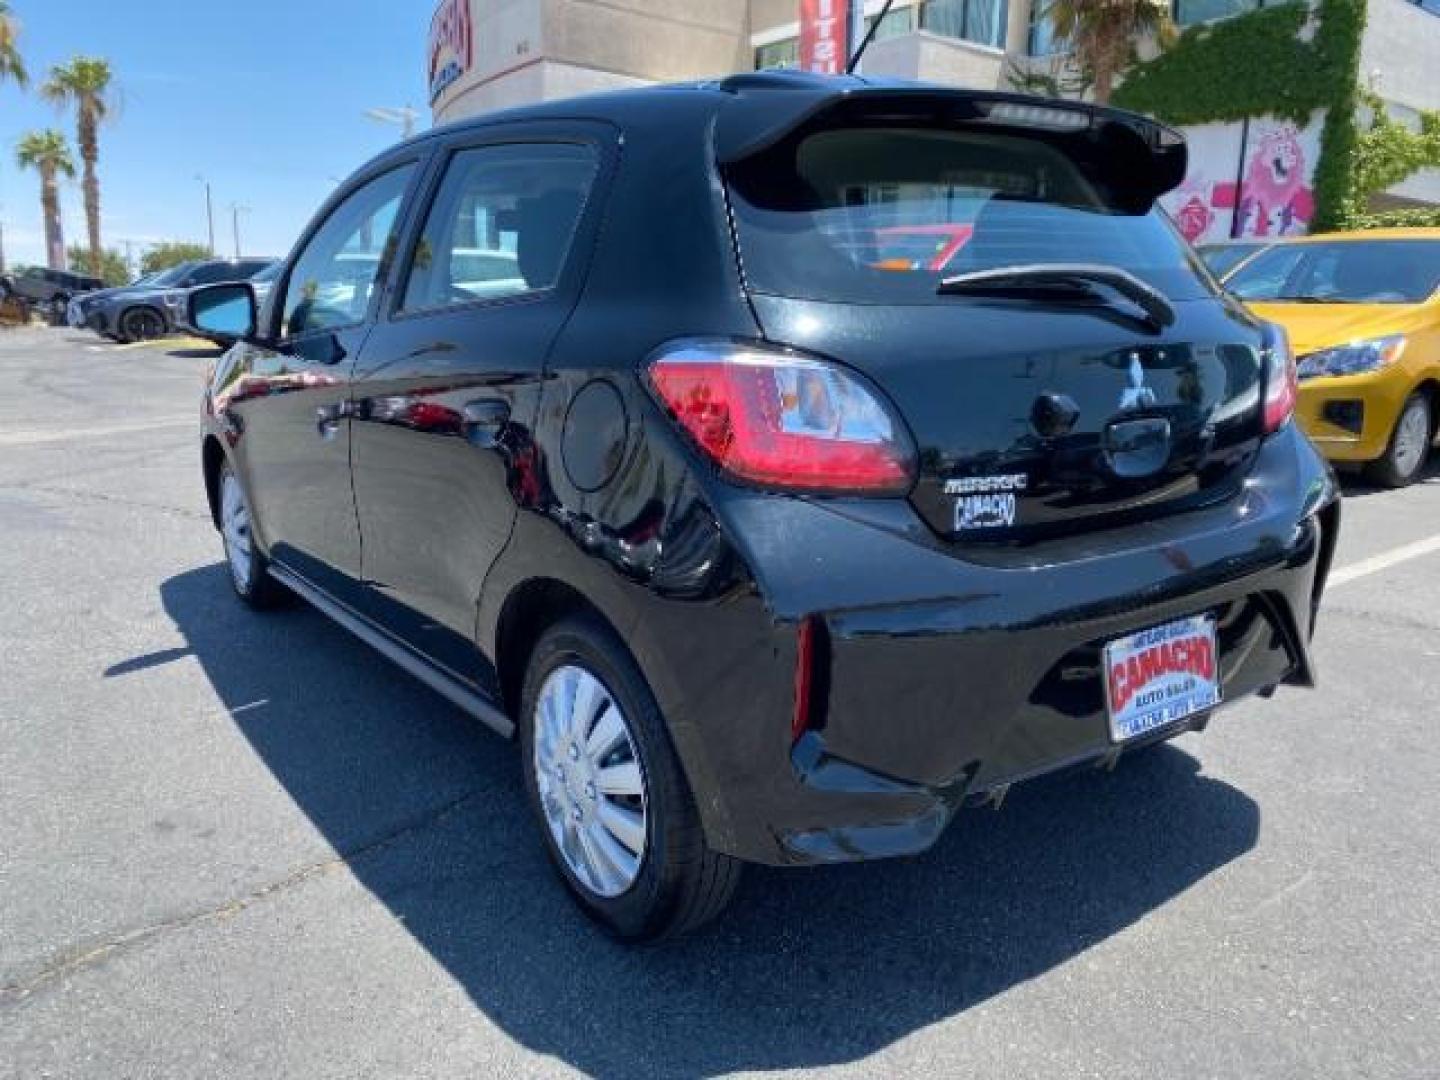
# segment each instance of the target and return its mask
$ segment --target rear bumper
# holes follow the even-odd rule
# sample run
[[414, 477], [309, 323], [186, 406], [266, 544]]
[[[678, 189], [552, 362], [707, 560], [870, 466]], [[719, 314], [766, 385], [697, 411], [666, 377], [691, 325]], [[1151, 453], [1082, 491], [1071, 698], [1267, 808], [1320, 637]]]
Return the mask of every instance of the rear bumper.
[[[731, 536], [749, 539], [744, 553], [765, 603], [743, 680], [685, 686], [673, 726], [703, 810], [718, 802], [725, 828], [710, 842], [742, 859], [779, 864], [846, 861], [919, 852], [931, 845], [963, 804], [996, 796], [1016, 781], [1080, 762], [1113, 758], [1100, 671], [1100, 649], [1112, 638], [1192, 614], [1214, 613], [1219, 631], [1221, 683], [1226, 703], [1282, 683], [1313, 684], [1309, 638], [1340, 516], [1333, 478], [1308, 442], [1293, 428], [1268, 441], [1241, 498], [1230, 504], [1099, 537], [1079, 537], [1027, 551], [993, 551], [960, 558], [897, 520], [884, 524], [867, 508], [741, 495], [719, 508]], [[795, 674], [796, 628], [804, 617], [819, 621], [812, 728], [791, 746], [789, 707]], [[1154, 734], [1162, 739], [1204, 724], [1207, 715]]]

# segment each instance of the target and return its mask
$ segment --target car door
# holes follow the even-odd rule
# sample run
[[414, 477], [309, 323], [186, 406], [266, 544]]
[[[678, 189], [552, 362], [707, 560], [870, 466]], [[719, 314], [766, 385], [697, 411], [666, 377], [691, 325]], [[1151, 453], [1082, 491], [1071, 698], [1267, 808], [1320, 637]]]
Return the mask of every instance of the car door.
[[343, 600], [353, 601], [360, 571], [360, 541], [350, 479], [350, 383], [353, 366], [372, 324], [379, 291], [400, 225], [406, 195], [420, 173], [418, 160], [396, 162], [358, 181], [325, 212], [296, 251], [283, 277], [278, 300], [266, 306], [268, 346], [247, 346], [245, 388], [235, 409], [245, 429], [240, 445], [257, 529], [272, 558]]
[[476, 604], [485, 575], [507, 541], [516, 511], [515, 486], [537, 407], [547, 351], [577, 300], [597, 210], [599, 179], [614, 139], [607, 128], [505, 125], [486, 134], [471, 132], [445, 146], [426, 209], [398, 269], [394, 300], [362, 350], [355, 374], [352, 447], [356, 501], [363, 541], [367, 613], [407, 643], [467, 681], [485, 687], [492, 672], [473, 647]]

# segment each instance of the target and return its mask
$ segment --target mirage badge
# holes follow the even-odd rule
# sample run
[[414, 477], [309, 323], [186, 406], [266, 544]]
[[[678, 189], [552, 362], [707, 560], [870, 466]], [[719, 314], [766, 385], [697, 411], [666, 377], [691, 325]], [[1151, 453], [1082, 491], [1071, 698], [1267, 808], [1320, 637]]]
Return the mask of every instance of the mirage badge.
[[954, 532], [1014, 526], [1017, 515], [1017, 493], [1024, 491], [1028, 483], [1027, 474], [1019, 473], [958, 478], [947, 481], [944, 489], [946, 494], [955, 496]]

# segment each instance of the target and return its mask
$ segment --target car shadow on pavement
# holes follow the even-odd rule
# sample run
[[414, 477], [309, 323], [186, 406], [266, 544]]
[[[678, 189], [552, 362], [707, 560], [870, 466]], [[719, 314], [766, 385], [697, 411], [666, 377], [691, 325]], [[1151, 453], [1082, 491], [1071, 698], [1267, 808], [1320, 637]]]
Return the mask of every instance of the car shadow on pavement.
[[358, 879], [461, 986], [485, 1016], [520, 1044], [595, 1075], [689, 1076], [853, 1062], [1066, 962], [1124, 929], [1254, 846], [1259, 826], [1258, 805], [1234, 787], [1202, 775], [1197, 760], [1172, 744], [1138, 753], [1112, 773], [1074, 772], [1017, 787], [1001, 811], [966, 811], [929, 855], [908, 860], [809, 870], [750, 869], [735, 904], [719, 923], [678, 944], [637, 950], [606, 939], [577, 912], [553, 877], [525, 807], [515, 750], [303, 605], [261, 616], [233, 600], [222, 564], [179, 574], [161, 585], [162, 600], [241, 733]]
[[[1359, 498], [1390, 493], [1393, 489], [1374, 485], [1359, 469], [1347, 468], [1337, 472], [1341, 485], [1343, 497], [1347, 499]], [[1424, 484], [1440, 484], [1440, 450], [1432, 450], [1428, 460], [1419, 477], [1413, 482], [1417, 485]]]

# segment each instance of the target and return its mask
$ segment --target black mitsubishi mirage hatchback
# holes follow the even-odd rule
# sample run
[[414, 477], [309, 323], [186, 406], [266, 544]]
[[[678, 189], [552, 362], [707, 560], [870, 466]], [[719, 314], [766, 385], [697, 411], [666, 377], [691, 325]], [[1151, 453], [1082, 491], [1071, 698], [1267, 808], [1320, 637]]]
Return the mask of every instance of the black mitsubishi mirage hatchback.
[[246, 283], [194, 292], [191, 325], [233, 339], [204, 393], [203, 477], [238, 596], [257, 609], [296, 593], [501, 734], [518, 738], [530, 806], [556, 869], [583, 908], [622, 938], [657, 938], [689, 930], [722, 909], [744, 862], [815, 865], [924, 851], [963, 806], [997, 801], [1015, 781], [1203, 728], [1219, 705], [1314, 680], [1309, 641], [1340, 523], [1334, 477], [1292, 421], [1296, 371], [1286, 338], [1226, 297], [1154, 203], [1184, 176], [1187, 149], [1176, 134], [1140, 116], [1071, 102], [853, 78], [760, 73], [526, 107], [435, 130], [383, 154], [339, 188], [306, 232], [260, 310]]

